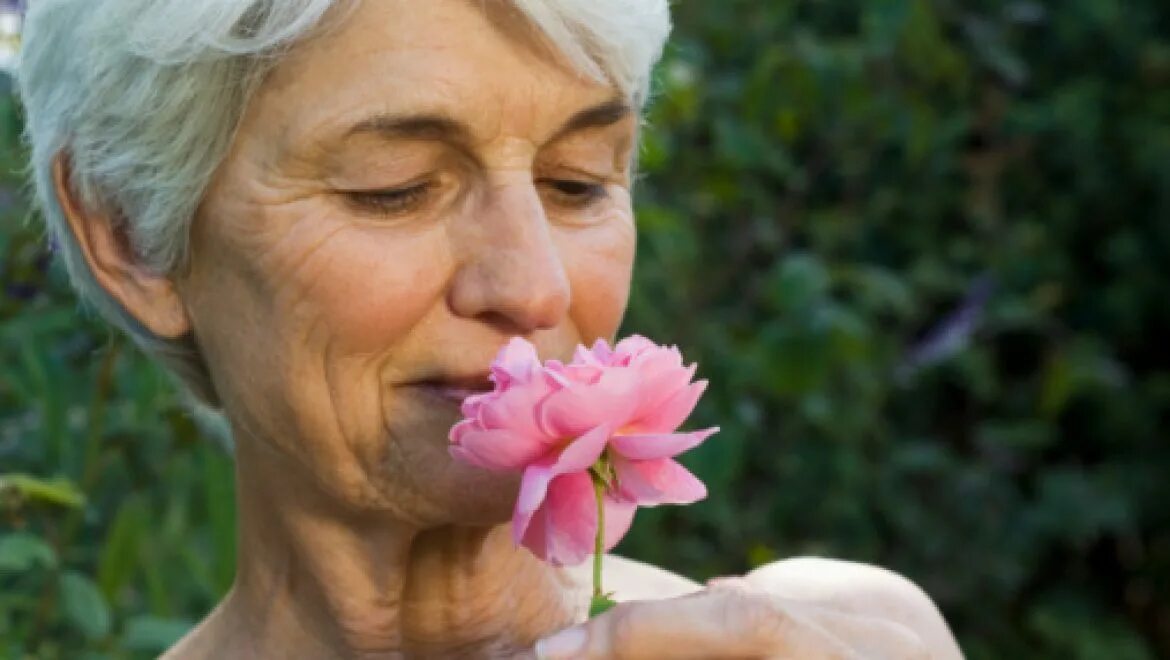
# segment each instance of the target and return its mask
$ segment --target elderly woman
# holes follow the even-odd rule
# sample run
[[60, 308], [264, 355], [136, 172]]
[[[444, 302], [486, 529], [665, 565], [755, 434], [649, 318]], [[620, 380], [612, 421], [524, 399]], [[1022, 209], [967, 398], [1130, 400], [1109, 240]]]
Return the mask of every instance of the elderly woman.
[[546, 564], [512, 543], [506, 528], [518, 480], [453, 462], [446, 444], [463, 396], [488, 387], [485, 367], [512, 335], [531, 339], [543, 357], [567, 358], [577, 343], [614, 337], [626, 305], [636, 242], [631, 193], [638, 124], [651, 70], [669, 30], [667, 0], [39, 0], [31, 4], [20, 71], [36, 187], [46, 220], [81, 296], [175, 374], [199, 403], [226, 417], [234, 439], [239, 516], [238, 572], [231, 592], [167, 658], [582, 657], [956, 658], [960, 653], [932, 602], [907, 580], [875, 567], [816, 559], [789, 560], [703, 586], [657, 568], [612, 556], [606, 561], [607, 584], [625, 604], [585, 623], [588, 576]]

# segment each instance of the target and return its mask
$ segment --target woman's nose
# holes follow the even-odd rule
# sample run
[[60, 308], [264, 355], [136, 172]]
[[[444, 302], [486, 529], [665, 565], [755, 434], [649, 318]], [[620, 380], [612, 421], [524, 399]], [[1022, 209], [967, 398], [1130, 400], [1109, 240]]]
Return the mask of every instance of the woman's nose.
[[570, 300], [569, 282], [538, 192], [530, 177], [494, 185], [475, 201], [456, 232], [457, 270], [449, 290], [449, 304], [456, 315], [508, 323], [510, 331], [522, 334], [557, 325], [567, 313]]

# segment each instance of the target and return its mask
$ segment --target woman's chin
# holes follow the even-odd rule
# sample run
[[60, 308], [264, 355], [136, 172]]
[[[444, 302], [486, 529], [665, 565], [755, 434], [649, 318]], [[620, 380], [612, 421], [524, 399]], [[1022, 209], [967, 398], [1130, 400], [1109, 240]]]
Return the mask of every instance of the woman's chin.
[[402, 398], [386, 411], [385, 420], [393, 420], [395, 424], [385, 426], [387, 433], [376, 440], [380, 446], [371, 454], [377, 457], [373, 463], [387, 471], [380, 474], [380, 489], [389, 500], [400, 502], [421, 501], [430, 514], [424, 517], [457, 524], [478, 525], [493, 525], [509, 521], [519, 492], [520, 476], [519, 472], [500, 472], [483, 469], [456, 460], [450, 453], [449, 430], [461, 417], [456, 406], [436, 405], [430, 401], [420, 406], [416, 400]]
[[455, 464], [452, 471], [454, 478], [444, 494], [455, 523], [471, 525], [495, 525], [510, 522], [519, 489], [520, 475], [515, 473], [503, 473], [491, 472], [465, 465]]

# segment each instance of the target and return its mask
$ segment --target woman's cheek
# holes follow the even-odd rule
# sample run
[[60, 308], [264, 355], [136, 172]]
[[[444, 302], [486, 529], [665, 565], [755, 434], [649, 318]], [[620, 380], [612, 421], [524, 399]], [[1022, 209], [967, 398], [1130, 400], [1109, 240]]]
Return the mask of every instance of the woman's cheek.
[[448, 279], [450, 253], [441, 243], [426, 236], [368, 235], [359, 232], [341, 245], [315, 286], [313, 296], [324, 311], [333, 338], [342, 342], [348, 352], [379, 352], [407, 334], [442, 297], [442, 288]]
[[624, 315], [628, 300], [635, 254], [636, 236], [632, 218], [625, 214], [618, 214], [613, 220], [585, 229], [570, 230], [562, 235], [562, 254], [566, 256], [566, 269], [572, 292], [572, 314], [584, 339], [601, 336], [610, 337], [616, 332]]

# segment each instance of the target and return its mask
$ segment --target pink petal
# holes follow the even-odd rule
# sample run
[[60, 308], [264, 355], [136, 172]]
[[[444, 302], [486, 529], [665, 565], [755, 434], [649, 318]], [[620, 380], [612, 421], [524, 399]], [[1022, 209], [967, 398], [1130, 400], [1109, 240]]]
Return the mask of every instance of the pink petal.
[[[585, 473], [573, 473], [554, 478], [548, 486], [546, 502], [531, 516], [523, 531], [518, 533], [515, 523], [513, 529], [514, 539], [541, 559], [559, 565], [577, 564], [593, 553], [596, 533], [596, 502], [591, 478]], [[605, 508], [605, 526], [604, 547], [606, 552], [616, 546], [630, 528], [637, 506], [632, 502], [605, 495], [603, 501]]]
[[619, 456], [611, 456], [621, 495], [642, 506], [654, 506], [660, 504], [689, 504], [704, 498], [707, 493], [705, 486], [687, 470], [672, 459], [665, 458], [642, 461], [627, 460]]
[[514, 382], [525, 383], [529, 381], [533, 373], [540, 369], [541, 365], [536, 349], [533, 344], [520, 337], [513, 337], [499, 352], [489, 368], [498, 387], [507, 387]]
[[541, 379], [535, 379], [525, 384], [514, 384], [479, 406], [477, 417], [484, 427], [491, 429], [509, 429], [521, 435], [546, 438], [546, 442], [555, 439], [543, 432], [536, 417], [536, 410], [539, 404], [554, 391], [553, 386]]
[[661, 347], [655, 346], [651, 348], [646, 348], [631, 356], [629, 366], [645, 371], [671, 369], [669, 370], [686, 369], [682, 362], [682, 355], [676, 347]]
[[462, 438], [465, 434], [482, 428], [477, 421], [470, 419], [464, 419], [454, 425], [450, 430], [448, 435], [449, 441], [453, 444], [459, 444]]
[[455, 445], [449, 446], [449, 453], [455, 460], [474, 465], [474, 461], [462, 447]]
[[628, 427], [629, 431], [647, 434], [652, 433], [670, 433], [676, 430], [692, 412], [707, 385], [707, 381], [702, 380], [694, 383], [687, 387], [677, 391], [668, 399], [660, 404], [657, 408], [646, 413], [631, 421]]
[[571, 380], [565, 372], [566, 368], [563, 364], [556, 360], [548, 360], [543, 369], [545, 380], [553, 389], [559, 389], [571, 385]]
[[542, 437], [518, 433], [510, 429], [488, 429], [486, 430], [474, 430], [463, 433], [459, 436], [459, 444], [471, 459], [473, 464], [492, 470], [518, 470], [527, 466], [549, 452], [550, 444]]
[[578, 472], [559, 476], [548, 486], [546, 500], [539, 513], [521, 536], [520, 542], [540, 558], [556, 565], [563, 565], [581, 563], [592, 551], [597, 528], [596, 505], [591, 477], [586, 473]]
[[607, 494], [604, 498], [605, 514], [605, 550], [609, 551], [621, 540], [628, 531], [632, 523], [637, 507], [635, 503], [615, 498]]
[[582, 434], [602, 423], [609, 423], [616, 428], [628, 422], [637, 405], [638, 374], [628, 369], [607, 369], [594, 385], [574, 384], [550, 395], [539, 407], [538, 419], [542, 429], [550, 435], [561, 437], [574, 437]]
[[608, 345], [602, 339], [598, 339], [595, 343], [593, 349], [588, 349], [583, 345], [579, 343], [575, 349], [572, 364], [590, 366], [601, 366], [606, 364], [605, 356], [607, 355], [609, 349]]
[[567, 473], [587, 470], [596, 462], [603, 452], [612, 433], [612, 427], [606, 424], [596, 427], [572, 442], [563, 449], [552, 468], [556, 474], [567, 474]]
[[635, 460], [646, 460], [672, 457], [693, 448], [718, 431], [718, 427], [683, 433], [651, 434], [624, 434], [611, 436], [609, 447], [625, 458]]
[[578, 473], [587, 475], [585, 471], [597, 461], [606, 446], [611, 430], [608, 426], [602, 425], [569, 444], [560, 453], [543, 458], [526, 468], [522, 477], [520, 490], [513, 516], [513, 537], [519, 543], [531, 521], [533, 515], [544, 502], [551, 481], [558, 476]]
[[526, 517], [522, 528], [518, 523], [514, 513], [512, 530], [514, 545], [527, 547], [534, 555], [547, 562], [549, 554], [548, 541], [550, 534], [550, 523], [546, 507], [541, 507]]
[[549, 484], [554, 476], [550, 468], [551, 458], [529, 466], [523, 473], [518, 497], [514, 510], [512, 524], [513, 539], [517, 544], [521, 543], [546, 497]]
[[655, 343], [641, 335], [631, 335], [618, 342], [614, 347], [613, 352], [612, 363], [625, 365], [630, 363], [633, 358], [646, 351], [661, 348]]
[[597, 383], [605, 372], [605, 367], [597, 365], [575, 364], [570, 364], [565, 366], [564, 372], [567, 377], [572, 383], [592, 385]]
[[464, 417], [470, 419], [478, 419], [480, 407], [486, 402], [499, 394], [495, 391], [492, 392], [486, 392], [465, 397], [461, 404], [461, 412]]
[[[632, 419], [633, 423], [642, 418], [658, 416], [662, 407], [691, 386], [696, 364], [686, 369], [678, 364], [670, 364], [668, 356], [662, 356], [667, 359], [648, 360], [646, 364], [640, 365], [637, 369], [641, 376], [638, 388], [638, 408]], [[675, 429], [656, 429], [656, 430], [669, 432]]]

